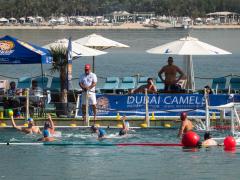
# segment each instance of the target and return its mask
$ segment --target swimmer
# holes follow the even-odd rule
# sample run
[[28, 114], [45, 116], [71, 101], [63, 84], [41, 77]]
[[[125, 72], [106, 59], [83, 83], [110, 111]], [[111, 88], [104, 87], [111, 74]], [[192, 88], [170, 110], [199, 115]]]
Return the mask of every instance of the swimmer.
[[181, 123], [180, 129], [179, 130], [178, 137], [180, 137], [185, 133], [192, 130], [193, 129], [193, 125], [191, 121], [187, 119], [187, 114], [186, 112], [182, 112], [180, 116], [182, 122]]
[[97, 127], [94, 125], [92, 125], [91, 128], [92, 133], [94, 133], [98, 135], [98, 139], [102, 139], [105, 138], [106, 134], [107, 134], [105, 130]]
[[210, 132], [206, 132], [204, 135], [204, 140], [201, 145], [204, 147], [215, 146], [219, 145], [218, 144], [214, 139], [212, 139]]
[[55, 140], [52, 136], [51, 138], [51, 135], [48, 129], [44, 129], [43, 132], [43, 137], [39, 139], [38, 140], [38, 141], [47, 142], [51, 142]]
[[44, 129], [47, 129], [50, 133], [51, 135], [55, 134], [55, 127], [50, 114], [48, 114], [48, 122], [47, 120], [44, 124]]
[[28, 127], [25, 127], [17, 126], [13, 118], [13, 116], [11, 116], [11, 118], [12, 126], [16, 129], [21, 131], [27, 134], [42, 134], [39, 128], [40, 127], [35, 126], [34, 120], [32, 118], [28, 118], [27, 123], [28, 121]]
[[121, 119], [123, 124], [123, 128], [121, 130], [120, 129], [119, 136], [127, 135], [127, 134], [129, 130], [129, 122], [124, 121], [126, 120], [126, 116], [123, 116]]

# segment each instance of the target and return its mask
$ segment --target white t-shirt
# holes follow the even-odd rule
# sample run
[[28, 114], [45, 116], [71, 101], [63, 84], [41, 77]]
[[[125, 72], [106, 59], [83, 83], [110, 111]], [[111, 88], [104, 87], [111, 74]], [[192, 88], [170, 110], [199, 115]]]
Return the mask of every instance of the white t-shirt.
[[[96, 74], [95, 74], [91, 72], [87, 75], [85, 73], [81, 75], [80, 75], [79, 79], [79, 83], [81, 83], [85, 86], [87, 87], [91, 86], [93, 82], [96, 83], [97, 83], [97, 78]], [[89, 94], [95, 93], [95, 87], [94, 87], [89, 90]]]

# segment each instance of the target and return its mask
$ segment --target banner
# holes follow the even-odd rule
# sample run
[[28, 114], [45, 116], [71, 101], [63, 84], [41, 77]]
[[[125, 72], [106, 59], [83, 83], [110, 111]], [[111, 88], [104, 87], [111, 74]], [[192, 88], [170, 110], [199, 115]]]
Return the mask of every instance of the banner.
[[[200, 117], [205, 116], [205, 99], [203, 94], [155, 94], [153, 95], [148, 95], [149, 99], [148, 107], [150, 116], [153, 111], [155, 116], [178, 116], [179, 118], [180, 113], [184, 111], [188, 112], [188, 116]], [[107, 117], [116, 116], [118, 112], [120, 115], [133, 116], [145, 116], [146, 99], [144, 94], [117, 95], [103, 94], [97, 94], [97, 116]], [[240, 102], [240, 95], [235, 95], [235, 96], [224, 94], [226, 95], [209, 95], [208, 100], [209, 98], [209, 105], [214, 106], [222, 105], [231, 102]], [[81, 117], [81, 100], [77, 103], [80, 110], [77, 112], [77, 116]], [[90, 109], [90, 115], [92, 115], [91, 108]], [[220, 113], [217, 111], [213, 111], [215, 112]]]

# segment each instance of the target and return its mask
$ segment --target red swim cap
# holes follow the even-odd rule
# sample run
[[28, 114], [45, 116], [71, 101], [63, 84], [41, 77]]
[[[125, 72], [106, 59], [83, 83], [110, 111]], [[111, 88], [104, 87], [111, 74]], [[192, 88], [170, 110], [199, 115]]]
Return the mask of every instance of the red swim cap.
[[182, 112], [180, 116], [181, 120], [184, 121], [187, 117], [187, 113], [186, 112]]

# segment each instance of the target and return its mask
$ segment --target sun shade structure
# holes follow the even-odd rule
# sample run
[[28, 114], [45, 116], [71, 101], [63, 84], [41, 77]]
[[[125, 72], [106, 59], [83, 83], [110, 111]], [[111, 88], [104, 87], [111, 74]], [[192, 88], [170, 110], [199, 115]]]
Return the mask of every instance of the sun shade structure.
[[[92, 34], [85, 37], [78, 39], [74, 41], [73, 42], [86, 46], [92, 48], [100, 50], [104, 50], [110, 48], [116, 47], [117, 48], [128, 48], [129, 46], [112, 40], [104, 37], [100, 35], [94, 34]], [[93, 73], [95, 70], [94, 68], [95, 64], [95, 59], [93, 55]]]
[[217, 47], [211, 45], [198, 40], [197, 38], [193, 38], [193, 37], [188, 36], [178, 40], [147, 50], [148, 53], [155, 54], [176, 55], [184, 55], [185, 72], [187, 76], [187, 88], [190, 89], [195, 90], [194, 73], [193, 68], [192, 55], [224, 55], [231, 54], [231, 52], [226, 51]]
[[1, 38], [0, 39], [0, 64], [45, 64], [52, 63], [52, 57], [50, 51], [44, 48], [28, 43], [7, 35]]
[[[86, 47], [75, 42], [72, 42], [72, 57], [75, 58], [82, 56], [96, 56], [106, 54], [107, 52], [102, 51]], [[55, 41], [52, 43], [45, 45], [44, 47], [48, 49], [62, 47], [67, 49], [68, 47], [69, 40], [64, 38], [65, 39], [60, 39]]]

